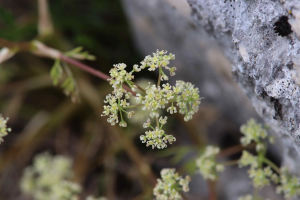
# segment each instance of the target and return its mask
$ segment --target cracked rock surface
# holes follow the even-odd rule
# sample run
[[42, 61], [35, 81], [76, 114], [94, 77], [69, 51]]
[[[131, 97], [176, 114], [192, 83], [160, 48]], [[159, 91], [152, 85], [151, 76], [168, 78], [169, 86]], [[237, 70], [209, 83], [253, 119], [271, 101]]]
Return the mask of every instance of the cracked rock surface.
[[[222, 47], [226, 55], [232, 63], [232, 69], [235, 81], [242, 87], [251, 100], [253, 105], [258, 113], [277, 133], [289, 137], [287, 144], [291, 151], [297, 150], [299, 155], [299, 134], [300, 110], [299, 106], [300, 94], [299, 86], [295, 82], [293, 75], [299, 66], [300, 43], [297, 37], [299, 22], [299, 15], [300, 7], [299, 1], [284, 1], [284, 2], [265, 0], [247, 1], [241, 1], [217, 0], [213, 1], [189, 0], [190, 5], [192, 8], [192, 16], [199, 26], [205, 28], [216, 40]], [[274, 30], [274, 24], [279, 20], [281, 16], [288, 16], [294, 32], [284, 37], [278, 35]], [[300, 164], [294, 164], [292, 168], [297, 169]]]

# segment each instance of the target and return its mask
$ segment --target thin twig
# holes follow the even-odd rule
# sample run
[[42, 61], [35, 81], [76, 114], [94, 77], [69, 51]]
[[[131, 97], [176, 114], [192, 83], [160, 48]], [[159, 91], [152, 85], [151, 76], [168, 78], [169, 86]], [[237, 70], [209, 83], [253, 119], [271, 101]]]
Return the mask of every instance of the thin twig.
[[6, 47], [12, 50], [16, 49], [20, 51], [30, 51], [32, 47], [31, 43], [26, 42], [22, 42], [16, 43], [18, 42], [13, 42], [6, 40], [2, 38], [0, 38], [0, 46], [2, 47]]
[[68, 63], [73, 65], [74, 66], [75, 66], [80, 69], [87, 72], [104, 80], [107, 80], [111, 78], [111, 77], [103, 73], [88, 66], [78, 61], [68, 57], [62, 54], [60, 55], [60, 59]]
[[273, 162], [266, 158], [264, 158], [263, 161], [266, 165], [267, 164], [272, 168], [279, 174], [281, 174], [280, 168], [277, 166], [275, 166], [277, 165], [273, 163]]
[[38, 25], [38, 32], [40, 37], [44, 37], [53, 34], [54, 30], [51, 18], [49, 13], [48, 6], [48, 1], [46, 0], [39, 0], [38, 3], [39, 18]]
[[226, 166], [234, 165], [238, 164], [238, 161], [240, 160], [232, 160], [230, 161], [225, 162], [220, 164], [222, 164]]
[[183, 199], [184, 200], [189, 200], [184, 193], [185, 192], [180, 192], [180, 194]]
[[217, 200], [217, 197], [215, 189], [215, 182], [210, 180], [206, 181], [208, 182], [209, 190], [209, 200]]
[[231, 147], [221, 150], [221, 151], [218, 155], [218, 157], [227, 157], [233, 155], [242, 151], [246, 149], [250, 149], [255, 147], [256, 144], [254, 143], [252, 143], [246, 146], [242, 146], [241, 144]]
[[[60, 55], [60, 59], [82, 70], [91, 74], [104, 80], [108, 81], [111, 77], [106, 74], [103, 73], [90, 67], [89, 66], [82, 63], [78, 61], [68, 57], [62, 54]], [[123, 84], [123, 88], [128, 91], [132, 93], [135, 97], [136, 95], [137, 94], [130, 89], [130, 88]]]
[[[2, 38], [0, 38], [0, 46], [2, 47], [6, 47], [10, 49], [15, 49], [19, 51], [21, 51], [30, 52], [37, 56], [43, 57], [47, 57], [53, 59], [60, 59], [82, 70], [102, 79], [106, 81], [111, 78], [110, 76], [92, 68], [91, 67], [71, 58], [70, 58], [66, 56], [61, 52], [55, 49], [49, 47], [38, 41], [17, 43], [6, 40]], [[131, 90], [130, 88], [123, 84], [123, 88], [129, 92], [131, 92], [136, 97], [136, 93]]]

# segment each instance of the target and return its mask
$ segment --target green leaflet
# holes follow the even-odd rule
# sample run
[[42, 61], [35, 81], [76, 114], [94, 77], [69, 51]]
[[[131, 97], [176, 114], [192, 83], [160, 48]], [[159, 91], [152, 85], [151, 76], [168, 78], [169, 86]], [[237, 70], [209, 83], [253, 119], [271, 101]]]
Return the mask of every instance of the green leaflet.
[[55, 62], [52, 68], [51, 67], [50, 75], [53, 81], [53, 84], [56, 86], [61, 78], [62, 78], [63, 72], [62, 66], [60, 64], [60, 60], [56, 59], [58, 60], [55, 60]]
[[69, 76], [62, 84], [61, 86], [64, 90], [64, 93], [68, 96], [74, 92], [75, 92], [76, 87], [75, 86], [75, 79], [74, 81], [73, 77]]
[[93, 60], [97, 59], [92, 55], [88, 53], [90, 52], [84, 51], [83, 52], [83, 47], [77, 47], [73, 49], [72, 50], [65, 53], [66, 56], [81, 60]]

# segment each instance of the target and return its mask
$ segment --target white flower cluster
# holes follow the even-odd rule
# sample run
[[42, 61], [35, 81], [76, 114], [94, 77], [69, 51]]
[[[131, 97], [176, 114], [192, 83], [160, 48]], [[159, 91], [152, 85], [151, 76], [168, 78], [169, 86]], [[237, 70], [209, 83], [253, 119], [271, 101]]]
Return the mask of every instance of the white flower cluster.
[[252, 154], [245, 150], [242, 153], [242, 155], [240, 159], [239, 160], [239, 167], [242, 167], [250, 165], [251, 167], [255, 168], [259, 167], [257, 166], [259, 165], [257, 156], [252, 155]]
[[[176, 81], [176, 85], [173, 88], [173, 92], [176, 94], [175, 97], [177, 104], [177, 105], [180, 109], [178, 113], [185, 114], [184, 120], [188, 122], [197, 111], [198, 111], [201, 100], [198, 88], [195, 88], [194, 85], [188, 82], [180, 81]], [[173, 104], [171, 108], [170, 106], [168, 109], [171, 113], [173, 108]]]
[[[54, 199], [67, 200], [79, 200], [79, 197], [76, 195], [81, 192], [81, 187], [77, 184], [70, 181], [66, 181], [62, 180], [59, 184], [54, 184], [51, 189], [51, 193], [49, 197], [48, 198], [52, 200]], [[43, 196], [44, 198], [44, 194], [41, 194], [40, 198], [41, 200]], [[43, 198], [44, 199], [46, 200], [47, 199]]]
[[248, 195], [242, 196], [237, 199], [239, 200], [254, 200], [253, 196], [249, 194]]
[[105, 197], [100, 197], [96, 198], [92, 196], [89, 196], [85, 199], [88, 200], [109, 200]]
[[[131, 117], [129, 121], [134, 124], [139, 125], [143, 124], [147, 119], [150, 115], [152, 111], [150, 110], [145, 110], [141, 109], [144, 108], [141, 106], [136, 108], [135, 108], [134, 112], [135, 112], [134, 116]], [[143, 88], [146, 88], [149, 84], [154, 84], [153, 80], [149, 79], [139, 79], [141, 80], [137, 80], [136, 84]], [[129, 99], [130, 104], [135, 104], [136, 100], [135, 101], [135, 97], [133, 97]], [[159, 108], [156, 112], [160, 115], [162, 114], [162, 110], [160, 109]], [[155, 119], [155, 118], [151, 118], [151, 119], [154, 123]]]
[[122, 63], [114, 65], [114, 68], [111, 69], [109, 73], [110, 73], [111, 78], [109, 79], [108, 80], [114, 89], [113, 94], [114, 92], [117, 98], [121, 98], [123, 94], [123, 92], [118, 89], [120, 89], [122, 88], [122, 84], [127, 81], [130, 81], [134, 79], [134, 77], [132, 74], [134, 71], [128, 73], [125, 69], [127, 67], [126, 64]]
[[245, 150], [244, 149], [242, 156], [239, 161], [239, 167], [248, 166], [249, 164], [250, 168], [248, 171], [250, 179], [253, 179], [253, 183], [254, 187], [262, 189], [261, 188], [263, 187], [270, 184], [270, 180], [271, 180], [276, 183], [278, 182], [278, 175], [273, 172], [269, 166], [264, 168], [259, 166], [259, 161], [258, 157], [253, 155], [247, 151]]
[[252, 178], [254, 187], [256, 188], [260, 188], [260, 189], [264, 187], [265, 186], [270, 184], [270, 179], [272, 176], [273, 175], [277, 176], [276, 173], [275, 175], [269, 166], [268, 167], [262, 168], [255, 168], [251, 167], [248, 171], [250, 179], [251, 178]]
[[158, 149], [162, 149], [167, 147], [167, 143], [169, 142], [171, 144], [176, 141], [176, 138], [174, 136], [165, 134], [164, 130], [162, 130], [162, 126], [167, 123], [167, 117], [161, 118], [163, 117], [160, 117], [159, 122], [161, 124], [160, 128], [156, 127], [155, 130], [151, 125], [150, 126], [151, 122], [150, 118], [148, 118], [146, 123], [144, 123], [143, 127], [146, 128], [150, 127], [154, 129], [153, 131], [146, 131], [145, 134], [140, 136], [140, 141], [141, 139], [142, 143], [146, 143], [147, 142], [146, 146], [152, 146], [152, 148], [153, 150], [156, 146]]
[[175, 59], [175, 55], [170, 53], [169, 55], [165, 55], [167, 54], [167, 51], [162, 50], [162, 51], [157, 50], [157, 52], [152, 54], [154, 55], [152, 56], [146, 56], [145, 58], [141, 63], [140, 69], [141, 68], [143, 69], [147, 67], [150, 68], [147, 70], [152, 71], [153, 71], [158, 68], [159, 68], [160, 72], [162, 73], [161, 80], [168, 80], [168, 77], [165, 75], [160, 67], [164, 68], [170, 71], [170, 75], [173, 76], [175, 75], [175, 71], [176, 69], [177, 68], [173, 67], [172, 68], [168, 67], [170, 60], [174, 60]]
[[[111, 79], [108, 79], [110, 83], [114, 89], [112, 93], [113, 94], [108, 94], [105, 101], [104, 102], [110, 104], [106, 106], [104, 106], [104, 110], [102, 115], [100, 116], [108, 116], [110, 117], [106, 120], [112, 125], [114, 125], [118, 122], [121, 127], [126, 127], [127, 123], [123, 120], [122, 112], [128, 113], [127, 114], [129, 118], [133, 116], [135, 112], [126, 112], [124, 109], [130, 105], [130, 103], [126, 101], [132, 96], [132, 92], [127, 92], [122, 86], [124, 82], [126, 82], [130, 85], [132, 90], [135, 91], [136, 87], [135, 85], [130, 84], [130, 81], [135, 77], [131, 74], [135, 71], [133, 69], [133, 71], [129, 73], [125, 70], [126, 66], [124, 63], [120, 64], [114, 65], [114, 68], [110, 70], [110, 73]], [[119, 123], [118, 111], [119, 113], [120, 111], [121, 118], [121, 122]], [[125, 98], [121, 99], [124, 95], [125, 93]]]
[[293, 176], [290, 174], [289, 174], [287, 169], [285, 168], [281, 168], [280, 181], [281, 185], [279, 185], [276, 189], [277, 193], [284, 194], [285, 198], [290, 198], [297, 195], [300, 195], [300, 178], [298, 177]]
[[217, 176], [217, 172], [221, 172], [224, 171], [224, 165], [216, 163], [216, 156], [219, 152], [221, 150], [217, 147], [211, 146], [207, 146], [205, 150], [201, 156], [196, 160], [196, 164], [198, 168], [204, 179], [212, 180], [216, 180]]
[[162, 87], [154, 85], [150, 86], [150, 84], [146, 89], [146, 94], [144, 98], [142, 95], [137, 95], [136, 100], [137, 103], [142, 103], [144, 107], [143, 106], [143, 110], [152, 110], [152, 116], [158, 117], [157, 109], [161, 108], [165, 108], [166, 104], [171, 103], [171, 106], [166, 109], [172, 114], [177, 112], [177, 108], [173, 104], [175, 101], [180, 109], [179, 111], [181, 114], [185, 114], [184, 120], [188, 122], [197, 111], [198, 111], [201, 100], [198, 88], [195, 88], [191, 83], [182, 81], [176, 81], [176, 85], [172, 87], [170, 84], [163, 84]]
[[175, 173], [175, 169], [166, 168], [161, 170], [161, 175], [162, 179], [157, 179], [157, 183], [153, 191], [154, 195], [155, 195], [157, 200], [178, 200], [182, 199], [182, 198], [179, 192], [182, 190], [182, 191], [187, 192], [189, 191], [189, 187], [188, 185], [190, 181], [190, 176], [185, 176], [187, 177], [183, 178], [177, 173]]
[[53, 157], [48, 153], [44, 153], [36, 156], [34, 160], [33, 166], [26, 168], [21, 181], [21, 191], [32, 196], [37, 200], [51, 200], [55, 199], [64, 200], [77, 200], [77, 194], [81, 191], [81, 187], [77, 184], [71, 181], [72, 177], [72, 173], [71, 169], [72, 165], [72, 161], [67, 157], [61, 156], [57, 156]]
[[[194, 88], [194, 86], [190, 83], [186, 83], [182, 81], [177, 81], [175, 86], [173, 87], [167, 83], [162, 85], [162, 87], [154, 85], [150, 86], [150, 84], [146, 89], [146, 95], [143, 97], [142, 95], [138, 94], [136, 98], [136, 103], [143, 103], [143, 110], [151, 110], [150, 116], [158, 118], [159, 114], [158, 109], [163, 109], [170, 101], [171, 106], [166, 110], [172, 114], [177, 112], [176, 108], [173, 104], [173, 102], [177, 102], [177, 106], [181, 109], [178, 111], [182, 114], [185, 114], [184, 120], [187, 121], [191, 119], [193, 114], [198, 111], [198, 108], [201, 100], [199, 94], [198, 88]], [[152, 146], [152, 148], [156, 147], [160, 149], [166, 148], [167, 140], [170, 144], [177, 139], [171, 135], [165, 135], [164, 131], [162, 130], [162, 126], [154, 128], [150, 125], [151, 121], [149, 118], [145, 124], [144, 122], [144, 128], [150, 127], [154, 130], [150, 131], [146, 131], [145, 134], [140, 137], [141, 140], [144, 144], [147, 140], [147, 146]], [[166, 123], [167, 118], [160, 117], [159, 121], [162, 125]]]
[[3, 140], [4, 142], [3, 137], [5, 137], [11, 130], [12, 129], [7, 127], [7, 122], [9, 118], [3, 118], [1, 114], [0, 115], [0, 145]]
[[[249, 195], [242, 196], [237, 199], [240, 200], [261, 200], [264, 198], [260, 197], [254, 198], [252, 195], [248, 194]], [[264, 199], [267, 200], [271, 200], [269, 199]]]
[[[119, 126], [126, 127], [127, 125], [123, 118], [123, 113], [127, 114], [128, 118], [130, 118], [136, 113], [133, 111], [127, 112], [126, 109], [134, 108], [139, 106], [143, 106], [142, 111], [150, 111], [150, 118], [156, 118], [156, 126], [151, 126], [151, 120], [144, 124], [144, 128], [152, 127], [152, 131], [146, 131], [140, 138], [144, 144], [147, 142], [147, 146], [157, 147], [161, 149], [167, 147], [167, 143], [173, 143], [176, 139], [171, 135], [166, 135], [162, 128], [162, 127], [166, 122], [167, 118], [160, 117], [160, 109], [166, 109], [170, 114], [177, 113], [177, 108], [179, 106], [179, 113], [186, 115], [183, 120], [187, 121], [191, 120], [194, 114], [198, 111], [201, 100], [198, 88], [195, 88], [194, 85], [188, 82], [180, 81], [176, 81], [176, 85], [172, 86], [168, 83], [161, 85], [160, 87], [160, 80], [167, 80], [168, 78], [164, 73], [162, 69], [164, 68], [170, 71], [170, 75], [175, 75], [175, 67], [170, 68], [167, 64], [176, 57], [172, 54], [166, 55], [167, 51], [158, 51], [151, 56], [147, 56], [141, 63], [141, 65], [134, 65], [132, 71], [128, 73], [125, 69], [127, 65], [121, 64], [114, 65], [114, 68], [110, 70], [110, 74], [111, 78], [108, 80], [114, 89], [112, 93], [106, 96], [105, 104], [102, 116], [108, 116], [107, 121], [112, 125], [119, 123]], [[131, 81], [134, 79], [133, 72], [138, 72], [148, 67], [150, 71], [154, 71], [157, 67], [159, 69], [160, 79], [156, 85], [148, 85], [145, 90], [133, 82]], [[132, 91], [136, 91], [135, 98], [137, 105], [130, 106], [129, 100], [131, 96], [133, 96], [131, 92], [128, 92], [122, 87], [125, 82], [131, 87]], [[118, 119], [120, 115], [121, 120]], [[137, 88], [141, 93], [136, 90]], [[171, 105], [167, 107], [169, 103]]]
[[[241, 126], [240, 131], [245, 136], [241, 138], [241, 141], [242, 145], [246, 146], [250, 144], [252, 141], [256, 143], [256, 149], [259, 153], [259, 151], [263, 151], [265, 149], [265, 145], [261, 142], [261, 139], [263, 139], [267, 138], [267, 133], [266, 129], [262, 127], [262, 125], [257, 123], [255, 120], [256, 119], [250, 119], [247, 123], [247, 124]], [[270, 142], [274, 139], [271, 137], [269, 137]]]

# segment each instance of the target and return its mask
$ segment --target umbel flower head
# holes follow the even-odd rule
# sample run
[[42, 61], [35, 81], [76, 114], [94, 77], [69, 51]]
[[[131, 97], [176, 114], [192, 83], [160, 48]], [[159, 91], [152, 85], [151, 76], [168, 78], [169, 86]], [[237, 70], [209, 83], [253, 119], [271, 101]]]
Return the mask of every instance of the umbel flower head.
[[259, 166], [259, 159], [258, 157], [253, 155], [247, 151], [245, 149], [242, 154], [242, 156], [239, 161], [239, 167], [250, 166], [250, 168], [248, 171], [249, 177], [253, 180], [253, 184], [255, 188], [262, 188], [265, 186], [270, 184], [270, 180], [274, 181], [275, 183], [278, 178], [277, 174], [274, 173], [269, 166], [265, 167], [264, 168]]
[[[247, 195], [239, 197], [238, 200], [263, 200], [263, 198], [259, 197], [254, 198], [252, 195], [248, 194]], [[264, 199], [267, 200], [271, 200], [269, 199]]]
[[282, 194], [284, 194], [285, 199], [286, 198], [290, 198], [297, 195], [300, 195], [300, 178], [295, 176], [293, 176], [290, 174], [288, 172], [287, 168], [281, 168], [280, 181], [281, 185], [279, 185], [276, 189], [277, 193]]
[[154, 85], [149, 85], [146, 89], [146, 94], [144, 98], [139, 94], [136, 98], [137, 103], [142, 103], [144, 107], [143, 106], [143, 110], [150, 110], [154, 112], [158, 109], [164, 109], [168, 103], [172, 104], [167, 109], [168, 112], [172, 114], [177, 112], [177, 108], [174, 106], [174, 102], [179, 108], [179, 112], [185, 115], [184, 120], [189, 121], [192, 117], [198, 110], [199, 104], [200, 106], [201, 100], [198, 88], [195, 88], [191, 83], [182, 81], [176, 81], [176, 85], [172, 87], [171, 85], [167, 83], [162, 85], [162, 87]]
[[239, 200], [254, 200], [252, 195], [248, 194], [249, 195], [242, 196], [237, 199]]
[[196, 164], [198, 168], [200, 173], [203, 177], [205, 179], [212, 180], [216, 180], [217, 176], [217, 173], [220, 172], [224, 171], [224, 165], [216, 163], [216, 157], [220, 150], [218, 147], [211, 146], [207, 146], [205, 150], [201, 156], [196, 160]]
[[[136, 107], [133, 112], [134, 112], [134, 114], [129, 120], [131, 124], [140, 125], [144, 123], [150, 115], [152, 111], [150, 110], [144, 109], [144, 111], [142, 106], [138, 107]], [[146, 88], [149, 84], [153, 85], [154, 83], [154, 81], [150, 79], [146, 79], [145, 78], [137, 80], [136, 84], [143, 88]], [[135, 104], [136, 101], [134, 96], [133, 96], [129, 99], [129, 103], [131, 104]], [[157, 110], [159, 117], [162, 113], [162, 109], [159, 109]], [[152, 123], [153, 122], [157, 119], [154, 118], [151, 118]]]
[[34, 159], [33, 166], [27, 167], [25, 171], [21, 180], [21, 188], [22, 192], [31, 196], [36, 200], [51, 200], [55, 199], [64, 200], [78, 200], [77, 195], [81, 190], [81, 187], [77, 184], [71, 181], [73, 177], [72, 170], [72, 162], [70, 158], [63, 156], [52, 156], [48, 153], [44, 153], [37, 155]]
[[[161, 128], [157, 127], [152, 131], [146, 131], [145, 134], [140, 136], [140, 141], [141, 139], [142, 143], [146, 143], [146, 147], [151, 146], [153, 150], [156, 146], [158, 149], [162, 149], [167, 147], [167, 143], [169, 143], [171, 144], [176, 141], [176, 138], [174, 136], [165, 134], [164, 130], [162, 130], [162, 126], [167, 123], [167, 117], [162, 118], [161, 116], [158, 123], [162, 125], [159, 127]], [[151, 127], [150, 122], [151, 124], [151, 121], [149, 117], [146, 123], [144, 123], [143, 127], [146, 128]]]
[[184, 178], [183, 178], [177, 173], [175, 173], [175, 169], [167, 168], [161, 170], [161, 179], [157, 179], [157, 183], [153, 191], [153, 193], [155, 196], [157, 200], [178, 200], [182, 199], [181, 195], [180, 195], [179, 191], [187, 192], [189, 191], [189, 187], [188, 185], [190, 181], [190, 177], [188, 175]]
[[[160, 117], [161, 109], [166, 109], [171, 115], [178, 112], [184, 115], [184, 120], [189, 121], [198, 110], [201, 100], [198, 89], [193, 84], [179, 80], [177, 80], [175, 86], [171, 86], [168, 82], [161, 85], [161, 81], [168, 80], [168, 76], [164, 73], [165, 69], [170, 71], [171, 76], [175, 75], [176, 67], [169, 67], [170, 60], [174, 60], [175, 56], [172, 54], [167, 55], [166, 51], [158, 51], [151, 56], [146, 56], [140, 65], [134, 65], [132, 71], [128, 73], [125, 69], [127, 66], [123, 63], [115, 65], [110, 71], [111, 78], [108, 80], [113, 88], [112, 94], [108, 94], [106, 97], [104, 109], [102, 116], [108, 116], [107, 121], [112, 125], [118, 124], [122, 127], [127, 127], [127, 124], [124, 119], [125, 114], [129, 119], [136, 113], [133, 111], [128, 111], [126, 110], [141, 106], [143, 111], [150, 112], [150, 117], [156, 119], [156, 125], [152, 126], [151, 121], [147, 120], [143, 127], [146, 128], [150, 128], [153, 130], [146, 131], [145, 134], [140, 137], [141, 141], [148, 146], [156, 147], [160, 149], [166, 148], [168, 143], [176, 142], [176, 138], [171, 135], [167, 135], [162, 128], [165, 123], [166, 123], [167, 117]], [[158, 84], [149, 84], [145, 89], [133, 82], [134, 77], [133, 73], [138, 72], [146, 68], [150, 71], [159, 70]], [[133, 103], [128, 100], [134, 95], [137, 105], [129, 105]], [[123, 88], [124, 84], [128, 85], [134, 93], [127, 91]]]
[[88, 200], [109, 200], [105, 197], [98, 197], [98, 198], [91, 196], [89, 196], [85, 199]]
[[170, 53], [171, 54], [167, 55], [167, 51], [162, 50], [162, 51], [157, 50], [156, 53], [153, 53], [153, 56], [146, 56], [144, 60], [141, 63], [140, 69], [148, 68], [149, 71], [153, 71], [158, 68], [162, 73], [161, 80], [168, 80], [168, 77], [163, 73], [162, 68], [164, 68], [170, 71], [170, 75], [173, 76], [175, 75], [175, 71], [176, 69], [175, 67], [171, 67], [171, 68], [168, 66], [170, 62], [170, 60], [174, 60], [175, 59], [175, 55]]
[[0, 114], [0, 144], [4, 141], [3, 138], [4, 137], [11, 131], [11, 128], [8, 128], [7, 125], [8, 118], [1, 117], [3, 116]]
[[273, 142], [273, 138], [268, 136], [267, 134], [266, 128], [262, 127], [262, 125], [258, 123], [257, 123], [255, 119], [250, 119], [247, 123], [247, 124], [242, 125], [240, 129], [241, 133], [244, 135], [241, 139], [241, 142], [243, 146], [247, 146], [248, 145], [252, 142], [255, 142], [256, 144], [256, 150], [258, 151], [262, 151], [265, 149], [265, 145], [263, 144], [261, 140], [267, 138], [267, 137], [270, 139], [268, 140], [272, 143]]

